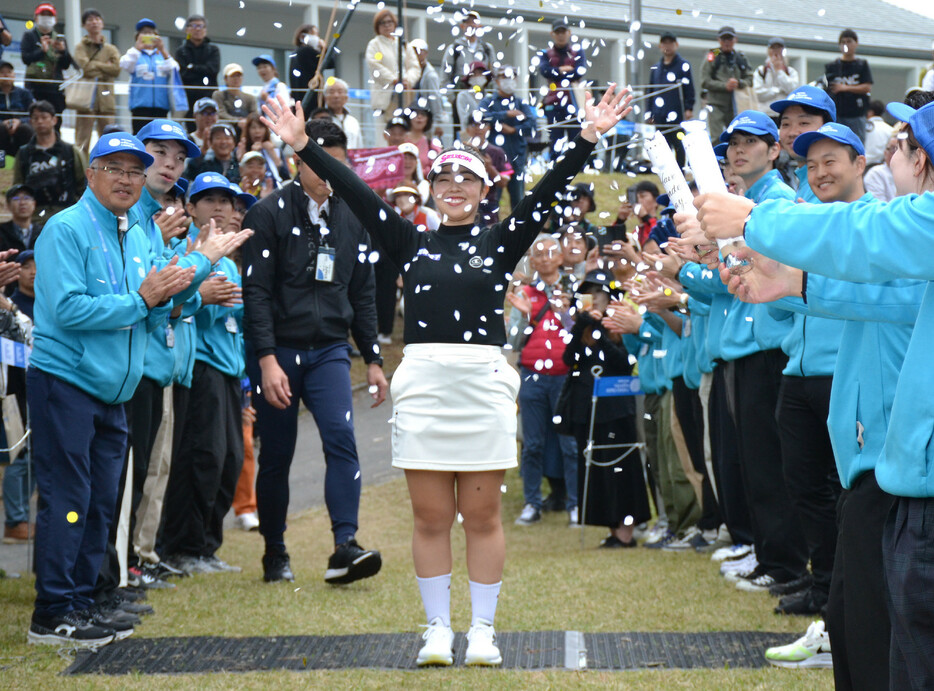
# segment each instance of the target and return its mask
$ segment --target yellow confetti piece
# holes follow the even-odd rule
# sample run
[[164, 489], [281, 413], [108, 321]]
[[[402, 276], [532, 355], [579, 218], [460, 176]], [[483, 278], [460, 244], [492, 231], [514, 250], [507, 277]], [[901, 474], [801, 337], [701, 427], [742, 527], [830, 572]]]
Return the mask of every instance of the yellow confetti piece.
[[34, 22], [31, 20], [27, 20], [25, 23], [25, 29], [30, 30], [34, 28]]
[[473, 89], [475, 92], [479, 92], [482, 90], [480, 86], [479, 85], [475, 85], [474, 84]]
[[537, 21], [538, 22], [540, 23], [544, 21], [544, 17], [542, 16], [540, 16]]
[[684, 138], [684, 133], [682, 132], [678, 132], [677, 135], [677, 137], [679, 140], [683, 140]]
[[336, 38], [340, 38], [340, 33], [338, 32], [336, 32], [333, 34], [333, 38], [338, 39]]
[[669, 288], [665, 288], [664, 291], [664, 295], [667, 296], [671, 296], [672, 294], [672, 290]]
[[675, 11], [677, 15], [682, 15], [682, 10], [680, 9], [676, 9]]
[[381, 61], [383, 57], [383, 55], [381, 52], [377, 52], [374, 56], [374, 59], [378, 61]]
[[550, 83], [549, 85], [549, 89], [552, 91], [556, 91], [557, 89], [557, 85], [554, 83]]
[[326, 81], [326, 85], [329, 86], [334, 84], [335, 82], [335, 77], [331, 76], [329, 76]]
[[76, 523], [78, 520], [78, 515], [76, 511], [71, 511], [66, 514], [66, 520], [70, 523]]

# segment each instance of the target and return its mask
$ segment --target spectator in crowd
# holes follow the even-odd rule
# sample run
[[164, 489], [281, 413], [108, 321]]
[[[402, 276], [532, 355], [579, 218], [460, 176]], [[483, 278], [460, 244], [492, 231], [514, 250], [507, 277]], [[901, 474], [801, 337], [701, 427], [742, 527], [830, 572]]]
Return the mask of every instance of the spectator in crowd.
[[258, 75], [263, 82], [263, 86], [259, 95], [259, 101], [260, 105], [268, 99], [273, 98], [280, 94], [289, 97], [289, 90], [285, 83], [280, 80], [274, 57], [268, 54], [262, 54], [252, 59], [252, 63], [256, 68]]
[[237, 147], [237, 159], [241, 161], [247, 152], [257, 152], [261, 154], [266, 165], [267, 172], [273, 177], [274, 183], [278, 186], [282, 181], [284, 169], [281, 157], [271, 137], [270, 131], [260, 120], [259, 113], [251, 113], [247, 118], [245, 127]]
[[36, 195], [28, 185], [22, 184], [13, 184], [5, 193], [6, 205], [12, 219], [0, 225], [0, 252], [11, 249], [15, 249], [21, 252], [33, 248], [41, 227], [32, 220], [36, 207]]
[[[194, 271], [169, 264], [156, 271], [150, 258], [149, 242], [130, 209], [139, 199], [146, 170], [153, 160], [138, 140], [125, 132], [101, 138], [91, 153], [91, 164], [87, 171], [88, 189], [79, 203], [53, 218], [46, 226], [36, 248], [37, 273], [34, 341], [27, 375], [35, 473], [41, 497], [36, 529], [36, 603], [28, 635], [30, 643], [98, 646], [133, 633], [133, 626], [94, 603], [92, 597], [106, 545], [128, 438], [123, 403], [130, 398], [142, 374], [146, 339], [138, 335], [163, 326], [171, 307], [158, 307], [190, 284]], [[139, 258], [139, 272], [124, 270], [133, 257]], [[113, 247], [111, 252], [91, 252], [90, 247]]]
[[565, 341], [562, 335], [571, 327], [569, 294], [564, 290], [561, 266], [563, 259], [560, 243], [550, 235], [541, 234], [534, 242], [530, 250], [530, 265], [534, 272], [532, 283], [506, 295], [512, 307], [507, 328], [508, 337], [518, 355], [521, 383], [518, 397], [523, 431], [522, 455], [520, 469], [523, 484], [524, 506], [515, 524], [526, 526], [540, 522], [543, 508], [541, 488], [548, 449], [560, 449], [562, 474], [567, 493], [565, 508], [568, 512], [570, 526], [578, 525], [577, 496], [577, 448], [574, 438], [566, 434], [558, 434], [553, 422], [559, 395], [565, 383], [568, 367], [564, 361]]
[[189, 108], [185, 118], [191, 118], [197, 101], [210, 95], [217, 88], [217, 78], [221, 64], [220, 49], [207, 38], [207, 21], [203, 15], [191, 14], [185, 23], [186, 39], [175, 52], [175, 58], [179, 67], [181, 80], [185, 87]]
[[650, 236], [658, 221], [657, 215], [658, 207], [657, 199], [659, 195], [658, 187], [652, 182], [644, 179], [635, 185], [636, 193], [636, 204], [623, 203], [620, 207], [615, 225], [624, 224], [633, 213], [638, 220], [635, 231], [640, 247], [644, 248]]
[[440, 78], [436, 69], [428, 60], [429, 54], [429, 48], [425, 39], [417, 38], [412, 40], [410, 44], [416, 55], [421, 72], [418, 82], [414, 85], [415, 99], [415, 107], [424, 108], [430, 111], [434, 129], [426, 135], [440, 140], [444, 135], [444, 129], [443, 125], [446, 121], [446, 116], [441, 87]]
[[490, 129], [489, 123], [485, 122], [479, 112], [475, 112], [469, 121], [465, 123], [461, 140], [478, 150], [482, 155], [488, 176], [492, 183], [487, 194], [480, 202], [477, 222], [491, 225], [500, 219], [499, 211], [502, 192], [513, 174], [513, 170], [503, 149], [489, 142], [488, 137]]
[[[678, 137], [680, 130], [679, 125], [682, 121], [692, 119], [695, 97], [695, 87], [690, 64], [679, 55], [678, 50], [679, 44], [674, 33], [667, 31], [660, 35], [659, 48], [662, 57], [650, 70], [649, 82], [652, 86], [669, 89], [650, 99], [650, 123], [660, 128], [676, 156], [679, 166], [684, 166], [685, 154]], [[677, 84], [681, 84], [679, 89], [670, 88]]]
[[474, 64], [479, 62], [486, 66], [486, 70], [491, 70], [499, 65], [494, 47], [482, 38], [484, 31], [479, 13], [473, 10], [462, 10], [458, 29], [452, 29], [454, 39], [446, 49], [442, 63], [445, 84], [453, 109], [455, 130], [459, 130], [464, 120], [460, 119], [460, 115], [456, 104], [461, 91], [473, 89], [469, 81], [474, 71]]
[[88, 108], [78, 108], [75, 129], [75, 144], [87, 154], [89, 150], [91, 134], [96, 122], [99, 137], [106, 125], [113, 123], [116, 112], [115, 86], [114, 82], [121, 72], [120, 54], [115, 45], [106, 42], [103, 34], [104, 20], [99, 11], [94, 9], [87, 9], [82, 14], [82, 25], [87, 33], [75, 48], [73, 57], [75, 65], [82, 71], [82, 81], [95, 81], [95, 86]]
[[146, 123], [155, 118], [166, 118], [173, 105], [172, 92], [171, 88], [173, 75], [179, 68], [179, 64], [170, 56], [155, 23], [151, 19], [143, 18], [136, 23], [135, 44], [120, 59], [120, 67], [130, 73], [129, 107], [132, 115], [133, 131], [138, 132]]
[[774, 37], [769, 40], [767, 48], [767, 57], [764, 63], [755, 70], [753, 77], [753, 85], [759, 104], [759, 109], [774, 118], [779, 116], [768, 106], [773, 102], [784, 99], [801, 84], [798, 72], [786, 62], [787, 54], [784, 38]]
[[822, 125], [836, 120], [836, 108], [826, 91], [814, 86], [804, 85], [791, 92], [787, 98], [773, 102], [769, 106], [770, 110], [779, 114], [779, 139], [783, 150], [796, 167], [790, 181], [795, 187], [798, 197], [808, 202], [820, 201], [811, 190], [808, 180], [808, 170], [805, 160], [794, 151], [794, 141], [803, 133], [818, 130]]
[[866, 114], [870, 101], [869, 97], [873, 81], [871, 71], [867, 60], [857, 57], [858, 39], [856, 32], [851, 29], [844, 29], [840, 34], [838, 41], [841, 57], [825, 65], [825, 77], [837, 111], [837, 122], [848, 126], [864, 142], [866, 134]]
[[417, 106], [413, 106], [405, 111], [410, 120], [410, 130], [408, 134], [408, 141], [414, 144], [418, 149], [420, 162], [423, 174], [427, 174], [433, 161], [441, 150], [441, 146], [439, 141], [431, 139], [433, 116], [430, 109]]
[[[323, 441], [326, 465], [325, 496], [336, 548], [328, 563], [325, 580], [336, 585], [376, 575], [382, 563], [378, 552], [361, 548], [355, 540], [361, 485], [352, 418], [345, 413], [351, 409], [349, 330], [367, 366], [367, 382], [375, 391], [375, 406], [385, 400], [387, 386], [378, 349], [372, 265], [356, 260], [361, 248], [370, 244], [362, 224], [353, 216], [346, 202], [333, 195], [330, 187], [302, 161], [298, 178], [255, 205], [244, 221], [257, 235], [244, 246], [246, 327], [255, 358], [251, 363], [251, 379], [261, 445], [256, 489], [260, 528], [267, 547], [262, 560], [265, 582], [294, 580], [284, 541], [288, 503], [288, 474], [295, 448], [299, 402], [303, 401], [313, 414]], [[346, 137], [340, 128], [329, 120], [312, 119], [305, 126], [305, 133], [342, 162], [346, 157]], [[322, 236], [323, 227], [334, 229]]]
[[56, 114], [60, 113], [66, 108], [64, 94], [59, 88], [64, 78], [63, 72], [73, 65], [73, 59], [68, 50], [64, 35], [55, 32], [57, 12], [52, 3], [40, 3], [36, 8], [34, 14], [34, 26], [23, 34], [20, 43], [21, 58], [26, 68], [26, 80], [24, 86], [31, 91], [36, 100], [45, 100], [53, 105]]
[[242, 421], [244, 452], [243, 465], [237, 484], [232, 507], [235, 514], [235, 524], [239, 529], [249, 532], [259, 530], [259, 523], [256, 504], [255, 483], [255, 474], [256, 466], [254, 450], [254, 436], [255, 410], [251, 404], [250, 382], [247, 378], [241, 382], [242, 388], [242, 410], [241, 417]]
[[326, 47], [326, 43], [320, 38], [318, 28], [311, 24], [303, 24], [296, 29], [293, 40], [294, 52], [289, 55], [288, 68], [289, 86], [291, 90], [291, 98], [297, 102], [302, 102], [308, 90], [313, 87], [310, 82], [318, 70], [319, 62]]
[[394, 208], [399, 215], [412, 223], [422, 231], [430, 231], [435, 230], [441, 225], [441, 218], [435, 210], [424, 205], [421, 192], [415, 187], [407, 184], [403, 184], [386, 191], [386, 199]]
[[878, 200], [884, 202], [890, 201], [895, 198], [896, 194], [895, 182], [891, 167], [891, 161], [898, 147], [898, 138], [894, 136], [888, 140], [884, 153], [884, 161], [868, 169], [864, 177], [864, 183], [866, 191]]
[[26, 122], [29, 107], [34, 100], [31, 92], [24, 88], [15, 86], [14, 81], [15, 72], [12, 64], [3, 60], [0, 64], [0, 108], [0, 149], [8, 156], [14, 157], [20, 148], [32, 138], [33, 134], [32, 128]]
[[885, 106], [881, 101], [875, 100], [870, 102], [867, 110], [865, 127], [866, 132], [864, 140], [866, 161], [867, 168], [883, 162], [886, 147], [894, 132], [894, 128], [883, 120], [882, 116], [885, 111]]
[[515, 208], [525, 195], [525, 170], [528, 152], [528, 141], [536, 132], [536, 113], [533, 107], [515, 93], [517, 86], [515, 69], [503, 66], [496, 75], [496, 94], [486, 97], [480, 104], [479, 108], [485, 121], [489, 122], [493, 133], [492, 141], [506, 152], [508, 161], [515, 172], [506, 185], [510, 196], [511, 210]]
[[383, 135], [387, 146], [396, 147], [406, 142], [411, 126], [409, 118], [402, 115], [400, 110], [399, 114], [391, 118], [384, 131]]
[[368, 72], [368, 84], [372, 83], [370, 104], [379, 122], [386, 124], [393, 118], [395, 109], [394, 102], [398, 93], [396, 85], [401, 83], [401, 89], [407, 91], [414, 87], [420, 76], [419, 60], [410, 44], [403, 48], [403, 66], [398, 64], [398, 42], [401, 40], [397, 34], [398, 21], [394, 13], [385, 7], [375, 15], [373, 25], [375, 36], [368, 42], [365, 53], [366, 68]]
[[252, 195], [258, 199], [264, 198], [273, 192], [277, 187], [275, 180], [269, 170], [263, 154], [257, 151], [247, 151], [238, 163], [241, 177], [239, 185], [247, 193]]
[[2, 58], [4, 48], [12, 43], [12, 34], [2, 16], [0, 16], [0, 58]]
[[[572, 36], [566, 17], [554, 20], [551, 33], [552, 46], [539, 52], [537, 59], [538, 71], [544, 79], [548, 90], [543, 98], [542, 103], [549, 127], [550, 153], [552, 161], [565, 145], [572, 141], [580, 128], [577, 123], [579, 106], [577, 102], [578, 96], [583, 94], [583, 89], [579, 88], [587, 72], [588, 64], [582, 46], [578, 44], [571, 44]], [[533, 59], [533, 66], [537, 63]]]
[[344, 80], [334, 77], [329, 77], [324, 88], [324, 102], [332, 120], [347, 134], [349, 149], [363, 148], [363, 139], [359, 122], [346, 108], [348, 97], [348, 85]]
[[51, 215], [74, 204], [84, 191], [86, 182], [84, 173], [86, 158], [79, 148], [62, 140], [57, 130], [58, 117], [51, 103], [39, 100], [29, 106], [30, 123], [35, 134], [31, 140], [18, 151], [14, 168], [14, 183], [26, 184], [35, 194], [36, 204], [35, 221], [45, 223]]
[[20, 251], [16, 256], [16, 261], [21, 267], [15, 288], [10, 299], [23, 314], [33, 322], [35, 294], [34, 289], [36, 269], [33, 249]]
[[242, 133], [246, 125], [246, 119], [249, 114], [259, 112], [256, 97], [243, 91], [241, 87], [243, 82], [243, 69], [238, 63], [228, 63], [223, 70], [223, 76], [226, 88], [214, 91], [211, 98], [217, 105], [217, 113], [219, 120], [233, 124], [237, 127], [238, 131]]
[[587, 236], [599, 235], [603, 229], [597, 227], [586, 218], [587, 214], [596, 210], [596, 204], [594, 198], [593, 183], [580, 182], [568, 187], [567, 192], [555, 208], [555, 214], [552, 218], [552, 227], [555, 233], [559, 232], [561, 227], [565, 225], [573, 225], [575, 229]]
[[716, 143], [720, 135], [735, 116], [734, 97], [736, 90], [752, 87], [754, 78], [753, 71], [745, 55], [735, 49], [737, 38], [735, 30], [729, 26], [722, 26], [718, 32], [719, 48], [714, 49], [708, 53], [703, 67], [702, 88], [708, 107], [707, 124], [710, 137]]
[[235, 131], [231, 125], [223, 123], [219, 123], [211, 127], [208, 138], [209, 148], [205, 155], [189, 159], [184, 175], [186, 179], [193, 180], [199, 175], [209, 172], [215, 172], [226, 178], [230, 182], [239, 182], [240, 176], [238, 161], [236, 155], [236, 142]]
[[[601, 548], [632, 548], [637, 544], [633, 536], [634, 526], [647, 521], [651, 516], [646, 486], [638, 453], [626, 452], [625, 447], [595, 450], [592, 459], [598, 463], [586, 470], [583, 452], [592, 438], [594, 445], [637, 444], [635, 401], [629, 396], [606, 398], [598, 405], [592, 430], [590, 424], [594, 375], [591, 370], [596, 364], [602, 367], [602, 376], [624, 376], [632, 373], [633, 365], [628, 351], [607, 315], [611, 300], [620, 296], [620, 288], [611, 271], [597, 270], [588, 273], [576, 290], [581, 296], [569, 343], [563, 353], [563, 361], [570, 371], [570, 395], [572, 416], [568, 423], [576, 438], [578, 451], [577, 490], [578, 501], [583, 508], [579, 515], [580, 524], [608, 526], [610, 534], [599, 543]], [[641, 320], [626, 303], [615, 302], [612, 318], [618, 320], [628, 316], [635, 324]], [[616, 465], [607, 462], [625, 454]]]
[[480, 104], [488, 95], [487, 89], [491, 82], [491, 73], [486, 64], [476, 60], [470, 67], [470, 71], [466, 79], [467, 87], [458, 91], [455, 100], [455, 112], [457, 116], [457, 131], [461, 133], [466, 124], [473, 120], [473, 113], [479, 110]]
[[194, 130], [190, 132], [191, 138], [199, 147], [203, 155], [207, 153], [210, 143], [210, 134], [214, 126], [218, 123], [219, 115], [219, 110], [217, 102], [210, 98], [205, 97], [200, 99], [195, 103], [193, 108], [194, 116]]
[[[195, 314], [195, 359], [186, 416], [177, 416], [178, 454], [173, 456], [164, 503], [163, 528], [160, 553], [167, 564], [188, 574], [205, 573], [239, 572], [240, 568], [227, 564], [216, 555], [223, 541], [222, 522], [231, 506], [243, 459], [240, 379], [244, 376], [244, 353], [241, 304], [209, 304]], [[194, 178], [188, 190], [186, 208], [192, 220], [188, 235], [195, 241], [200, 234], [226, 233], [232, 216], [237, 193], [225, 177], [208, 171]], [[212, 262], [213, 273], [240, 287], [240, 271], [229, 257], [219, 257]]]

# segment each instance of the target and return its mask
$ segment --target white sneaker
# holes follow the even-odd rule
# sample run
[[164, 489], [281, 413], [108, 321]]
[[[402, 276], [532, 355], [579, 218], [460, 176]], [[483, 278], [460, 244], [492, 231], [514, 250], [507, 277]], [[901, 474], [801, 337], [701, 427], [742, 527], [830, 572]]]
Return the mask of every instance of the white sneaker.
[[448, 666], [453, 664], [454, 658], [453, 654], [454, 632], [450, 626], [444, 624], [440, 617], [436, 617], [428, 625], [422, 637], [425, 642], [417, 655], [417, 666], [435, 665]]
[[242, 514], [236, 516], [235, 521], [236, 527], [244, 531], [251, 531], [259, 529], [259, 521], [256, 512], [250, 512]]
[[756, 569], [758, 563], [755, 554], [750, 554], [743, 558], [736, 560], [724, 562], [720, 568], [720, 574], [730, 580], [736, 580], [739, 576], [747, 575]]
[[493, 625], [484, 620], [480, 619], [472, 626], [466, 635], [468, 642], [465, 658], [465, 665], [490, 666], [495, 666], [502, 664], [502, 657], [499, 649], [495, 643], [496, 634]]
[[815, 621], [809, 626], [805, 635], [789, 645], [768, 648], [765, 654], [766, 660], [772, 665], [784, 668], [809, 669], [818, 668], [833, 668], [830, 638], [826, 632], [823, 621]]
[[713, 552], [711, 556], [711, 561], [724, 561], [730, 559], [736, 559], [748, 555], [752, 550], [752, 545], [734, 544], [727, 547], [723, 547]]
[[693, 525], [692, 527], [688, 528], [684, 535], [681, 539], [677, 539], [662, 547], [662, 551], [671, 552], [687, 551], [693, 549], [693, 544], [692, 542], [697, 536], [702, 535], [700, 529]]
[[579, 522], [579, 511], [578, 507], [575, 507], [568, 512], [569, 518], [569, 522], [568, 524], [570, 528], [580, 528], [581, 526]]
[[736, 581], [736, 589], [747, 592], [759, 592], [766, 591], [772, 586], [776, 584], [776, 580], [770, 575], [764, 574], [751, 579], [745, 578], [738, 578]]
[[388, 345], [392, 343], [391, 335], [379, 334], [377, 336], [377, 342], [382, 345]]
[[526, 504], [523, 509], [519, 517], [515, 521], [515, 525], [526, 526], [532, 525], [541, 521], [541, 511], [530, 504]]
[[656, 523], [647, 531], [644, 545], [654, 544], [664, 538], [668, 532], [668, 527], [667, 523]]

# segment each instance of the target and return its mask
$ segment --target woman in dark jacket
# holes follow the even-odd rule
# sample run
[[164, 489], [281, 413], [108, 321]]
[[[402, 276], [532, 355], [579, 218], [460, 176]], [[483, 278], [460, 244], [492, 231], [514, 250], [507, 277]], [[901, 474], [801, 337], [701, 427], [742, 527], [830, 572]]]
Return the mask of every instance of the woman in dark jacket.
[[593, 453], [585, 498], [584, 487], [586, 472], [584, 453], [590, 440], [595, 446], [637, 444], [635, 402], [631, 396], [617, 396], [597, 399], [592, 438], [589, 434], [594, 378], [593, 368], [600, 367], [600, 377], [631, 375], [633, 366], [629, 354], [618, 335], [611, 334], [601, 323], [610, 300], [610, 293], [619, 286], [610, 272], [597, 270], [589, 273], [577, 289], [580, 299], [576, 322], [571, 332], [572, 338], [563, 355], [564, 360], [571, 370], [569, 374], [570, 400], [566, 410], [570, 412], [570, 427], [578, 443], [578, 475], [579, 519], [582, 524], [607, 526], [611, 532], [599, 545], [604, 548], [636, 547], [633, 528], [651, 517], [640, 455], [634, 447], [596, 449]]

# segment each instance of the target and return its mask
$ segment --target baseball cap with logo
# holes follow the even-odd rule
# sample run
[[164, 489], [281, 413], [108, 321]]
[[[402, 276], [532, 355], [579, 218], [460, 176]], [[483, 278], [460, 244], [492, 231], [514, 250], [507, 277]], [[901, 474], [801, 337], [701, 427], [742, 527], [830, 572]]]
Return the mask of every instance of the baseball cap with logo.
[[854, 148], [859, 155], [865, 155], [865, 148], [862, 142], [854, 132], [847, 126], [832, 122], [825, 124], [817, 130], [803, 133], [794, 140], [793, 147], [795, 153], [802, 157], [806, 157], [810, 146], [819, 139], [830, 139]]
[[720, 28], [717, 35], [719, 39], [720, 38], [730, 36], [736, 38], [736, 33], [733, 27], [728, 25]]
[[243, 74], [243, 68], [237, 63], [229, 63], [224, 67], [223, 72], [223, 77], [226, 78], [234, 74]]
[[128, 153], [139, 158], [145, 167], [150, 166], [154, 160], [152, 156], [146, 152], [145, 148], [141, 141], [128, 132], [118, 132], [106, 135], [99, 139], [95, 146], [90, 152], [89, 163], [98, 158], [118, 153]]
[[929, 103], [916, 110], [906, 104], [898, 102], [888, 103], [887, 111], [895, 118], [910, 125], [912, 133], [929, 158], [934, 160], [934, 102]]
[[194, 113], [203, 113], [206, 109], [213, 108], [216, 112], [218, 109], [218, 103], [209, 97], [204, 97], [197, 100], [194, 105], [193, 110]]
[[720, 142], [724, 143], [728, 143], [733, 132], [738, 131], [755, 135], [771, 135], [774, 139], [778, 140], [779, 136], [778, 130], [773, 120], [767, 115], [759, 111], [749, 110], [742, 112], [734, 118], [728, 127], [720, 136]]
[[196, 157], [201, 155], [200, 149], [195, 143], [191, 141], [183, 127], [174, 121], [166, 119], [157, 119], [148, 123], [138, 131], [137, 138], [144, 142], [148, 140], [170, 140], [177, 141], [185, 147], [188, 157]]
[[257, 198], [253, 195], [245, 192], [235, 183], [229, 183], [229, 188], [236, 198], [244, 203], [247, 209], [251, 208], [253, 204], [257, 203]]
[[263, 63], [268, 63], [275, 67], [276, 65], [275, 58], [269, 54], [260, 54], [252, 59], [252, 63], [254, 66], [258, 66]]
[[784, 99], [773, 102], [769, 106], [773, 111], [780, 114], [787, 108], [793, 105], [808, 106], [826, 112], [832, 121], [836, 119], [836, 106], [825, 90], [809, 85], [804, 85], [794, 90]]
[[212, 172], [206, 172], [198, 175], [191, 183], [187, 191], [187, 196], [189, 201], [194, 201], [195, 197], [212, 190], [222, 190], [228, 193], [232, 196], [236, 194], [231, 188], [231, 184], [229, 180], [221, 174]]

